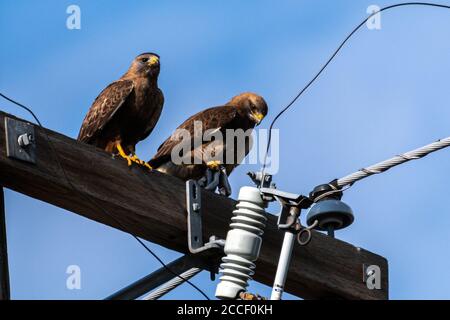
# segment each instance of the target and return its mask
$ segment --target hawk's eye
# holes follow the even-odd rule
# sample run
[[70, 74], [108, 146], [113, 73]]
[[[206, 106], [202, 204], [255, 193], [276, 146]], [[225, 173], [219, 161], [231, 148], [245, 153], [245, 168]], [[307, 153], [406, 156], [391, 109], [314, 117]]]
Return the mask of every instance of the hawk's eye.
[[148, 62], [149, 59], [147, 58], [143, 58], [141, 61], [145, 63]]

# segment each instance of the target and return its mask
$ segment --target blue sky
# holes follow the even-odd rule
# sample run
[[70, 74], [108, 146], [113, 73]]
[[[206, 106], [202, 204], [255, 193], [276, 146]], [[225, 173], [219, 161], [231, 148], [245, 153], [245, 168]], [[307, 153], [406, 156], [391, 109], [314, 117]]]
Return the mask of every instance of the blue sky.
[[[158, 146], [180, 122], [201, 109], [226, 102], [234, 95], [244, 91], [254, 91], [264, 96], [269, 105], [269, 116], [260, 127], [267, 127], [271, 119], [316, 72], [347, 33], [366, 16], [366, 8], [373, 3], [382, 6], [394, 3], [389, 1], [312, 1], [190, 1], [1, 1], [0, 6], [0, 35], [3, 41], [0, 56], [0, 87], [2, 92], [33, 108], [45, 126], [72, 137], [76, 136], [85, 113], [96, 96], [108, 83], [120, 77], [137, 54], [152, 51], [160, 54], [162, 67], [159, 83], [166, 97], [163, 114], [153, 134], [136, 149], [143, 159], [150, 158]], [[307, 193], [316, 185], [350, 173], [362, 167], [431, 142], [449, 135], [450, 11], [416, 7], [398, 9], [382, 14], [382, 30], [362, 29], [292, 110], [277, 123], [280, 133], [280, 171], [274, 178], [281, 189], [299, 193]], [[349, 228], [336, 234], [338, 238], [384, 256], [389, 260], [391, 299], [450, 299], [450, 257], [448, 253], [450, 214], [448, 191], [450, 150], [444, 150], [419, 161], [407, 164], [357, 184], [343, 198], [354, 210], [357, 221]], [[6, 204], [12, 299], [97, 299], [102, 298], [160, 267], [129, 235], [6, 189]], [[73, 264], [79, 265], [82, 273], [82, 290], [66, 290], [66, 267]], [[81, 7], [81, 30], [67, 30], [66, 25], [66, 7], [75, 3]], [[249, 185], [245, 172], [259, 167], [246, 165], [235, 171], [231, 177], [235, 197], [240, 186]], [[186, 284], [165, 297], [201, 299], [200, 295]], [[209, 282], [209, 274], [203, 273], [192, 280], [213, 297], [216, 284]], [[180, 255], [153, 244], [149, 244], [167, 263]], [[29, 115], [2, 100], [0, 109], [30, 120]], [[268, 296], [271, 289], [253, 282], [249, 290]]]

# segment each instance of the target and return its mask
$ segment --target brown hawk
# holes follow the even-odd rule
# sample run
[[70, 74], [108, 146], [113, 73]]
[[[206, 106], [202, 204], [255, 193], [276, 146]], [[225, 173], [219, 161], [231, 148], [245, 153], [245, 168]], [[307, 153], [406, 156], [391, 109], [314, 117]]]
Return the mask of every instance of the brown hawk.
[[[225, 105], [207, 109], [192, 116], [179, 126], [175, 133], [160, 146], [156, 154], [148, 163], [158, 171], [178, 177], [183, 180], [200, 179], [206, 175], [208, 168], [216, 171], [220, 165], [228, 176], [248, 153], [251, 147], [251, 138], [248, 133], [261, 122], [268, 112], [267, 104], [261, 96], [253, 93], [244, 93], [234, 97]], [[248, 134], [244, 136], [243, 144], [236, 143], [239, 138], [226, 135], [230, 129], [237, 134], [239, 129]], [[213, 137], [219, 132], [223, 139], [221, 142], [211, 138], [204, 142], [204, 134], [208, 130]], [[173, 159], [173, 155], [183, 157], [185, 161], [181, 163]], [[195, 129], [196, 123], [201, 125], [201, 132]], [[227, 150], [232, 141], [234, 145], [233, 150]], [[231, 158], [226, 156], [228, 151], [233, 153]], [[216, 160], [218, 155], [222, 156], [221, 160]], [[196, 140], [200, 139], [200, 143], [196, 144]], [[190, 139], [185, 139], [187, 133]], [[178, 149], [184, 154], [179, 154]]]
[[94, 101], [83, 122], [78, 136], [78, 140], [98, 147], [110, 153], [117, 153], [127, 160], [129, 166], [133, 162], [147, 166], [149, 166], [135, 155], [135, 147], [138, 142], [148, 137], [154, 128], [160, 116], [163, 107], [164, 99], [163, 93], [158, 87], [157, 81], [160, 70], [160, 60], [158, 55], [153, 53], [143, 53], [136, 57], [126, 73], [118, 80], [107, 86]]

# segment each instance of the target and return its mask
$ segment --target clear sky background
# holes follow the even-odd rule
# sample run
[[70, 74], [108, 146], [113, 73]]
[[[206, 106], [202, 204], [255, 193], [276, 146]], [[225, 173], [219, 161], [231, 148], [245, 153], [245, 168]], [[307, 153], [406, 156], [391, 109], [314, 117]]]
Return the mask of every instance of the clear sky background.
[[[166, 98], [163, 114], [153, 134], [136, 149], [145, 160], [151, 157], [160, 143], [186, 118], [204, 108], [224, 103], [234, 95], [244, 91], [253, 91], [265, 96], [271, 112], [260, 127], [266, 127], [274, 116], [318, 70], [345, 35], [366, 16], [366, 8], [373, 3], [383, 7], [396, 1], [225, 1], [0, 1], [0, 87], [2, 92], [32, 107], [46, 127], [76, 138], [83, 117], [98, 93], [108, 84], [122, 75], [133, 58], [141, 52], [154, 51], [161, 55], [160, 85]], [[280, 171], [274, 178], [281, 189], [306, 194], [316, 185], [350, 173], [362, 167], [448, 136], [450, 120], [450, 11], [430, 8], [409, 7], [383, 13], [381, 30], [361, 30], [293, 109], [277, 123], [280, 133]], [[450, 150], [444, 150], [419, 161], [407, 164], [357, 184], [345, 194], [344, 201], [351, 205], [357, 219], [351, 227], [337, 234], [338, 238], [386, 257], [389, 261], [390, 295], [391, 299], [450, 299], [450, 276], [449, 235], [450, 217], [449, 186]], [[161, 266], [129, 235], [6, 189], [6, 207], [12, 299], [101, 299]], [[66, 289], [66, 267], [73, 264], [81, 266], [82, 290]], [[81, 7], [81, 30], [67, 30], [66, 25], [66, 7], [75, 3]], [[236, 170], [231, 177], [235, 198], [239, 187], [251, 184], [245, 173], [259, 167], [247, 165]], [[203, 298], [189, 286], [184, 285], [165, 297], [197, 299]], [[215, 287], [206, 272], [192, 280], [213, 298]], [[0, 109], [30, 120], [30, 116], [7, 102], [1, 100]], [[153, 244], [149, 244], [167, 263], [180, 255]], [[268, 296], [271, 288], [252, 282], [250, 290]], [[444, 4], [450, 5], [449, 0], [438, 0]]]

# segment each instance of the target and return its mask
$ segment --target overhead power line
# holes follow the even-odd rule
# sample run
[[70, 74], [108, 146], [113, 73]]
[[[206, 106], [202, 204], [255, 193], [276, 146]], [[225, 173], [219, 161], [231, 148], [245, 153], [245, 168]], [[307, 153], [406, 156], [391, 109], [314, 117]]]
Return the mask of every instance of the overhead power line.
[[447, 137], [436, 142], [432, 143], [420, 148], [413, 150], [378, 163], [366, 168], [361, 169], [356, 172], [337, 180], [336, 184], [340, 188], [351, 185], [360, 180], [372, 175], [379, 174], [388, 170], [396, 166], [404, 163], [410, 161], [419, 159], [424, 157], [429, 154], [434, 152], [445, 148], [450, 146], [450, 137]]
[[333, 60], [352, 36], [373, 17], [385, 11], [395, 8], [409, 6], [425, 6], [446, 9], [450, 9], [450, 6], [441, 4], [425, 2], [407, 2], [392, 5], [381, 8], [378, 12], [374, 12], [366, 18], [349, 33], [348, 36], [344, 39], [326, 62], [314, 76], [298, 93], [275, 117], [272, 121], [269, 128], [268, 140], [265, 155], [263, 160], [262, 173], [264, 175], [267, 162], [268, 153], [270, 148], [271, 142], [271, 135], [273, 127], [277, 120], [290, 108], [294, 105], [294, 104], [307, 90], [318, 78]]
[[[174, 278], [160, 287], [155, 290], [142, 298], [142, 300], [156, 300], [174, 289], [184, 283], [184, 282], [185, 281], [178, 277]], [[190, 279], [202, 271], [202, 269], [200, 268], [194, 267], [179, 275], [181, 276], [185, 279]]]
[[[264, 158], [262, 171], [264, 175], [268, 153], [270, 148], [271, 138], [271, 131], [275, 123], [281, 116], [285, 112], [289, 109], [318, 78], [326, 68], [332, 61], [347, 42], [368, 20], [379, 13], [393, 8], [407, 6], [426, 6], [450, 9], [450, 6], [432, 3], [420, 2], [410, 2], [406, 3], [401, 3], [385, 7], [374, 13], [369, 16], [354, 29], [345, 39], [319, 71], [307, 84], [274, 118], [270, 125], [267, 148]], [[133, 234], [130, 233], [136, 240], [168, 270], [179, 278], [178, 280], [174, 281], [176, 285], [185, 282], [186, 282], [203, 295], [209, 301], [209, 297], [200, 289], [188, 280], [180, 275], [175, 273], [147, 246], [143, 242], [143, 241]], [[370, 175], [382, 172], [376, 172], [375, 168], [369, 167], [363, 171], [359, 171], [352, 175], [340, 179], [343, 187], [351, 183], [344, 184], [354, 178], [353, 183]], [[74, 191], [81, 194], [70, 181], [66, 173], [59, 160], [59, 156], [56, 152], [47, 134], [47, 140], [55, 156], [55, 158], [69, 185]], [[38, 118], [30, 108], [0, 93], [0, 96], [22, 108], [28, 111], [42, 129], [44, 129]], [[397, 160], [397, 157], [389, 160], [391, 166], [383, 170], [384, 171], [391, 167], [413, 159], [406, 159], [403, 157]], [[110, 214], [99, 205], [89, 198], [88, 200], [96, 207], [106, 214]], [[113, 220], [125, 230], [126, 230], [120, 222], [113, 215], [109, 215]], [[427, 154], [437, 150], [432, 150], [422, 156]], [[442, 140], [447, 142], [449, 138]], [[398, 163], [394, 161], [402, 161]]]

